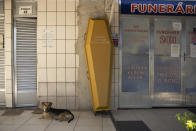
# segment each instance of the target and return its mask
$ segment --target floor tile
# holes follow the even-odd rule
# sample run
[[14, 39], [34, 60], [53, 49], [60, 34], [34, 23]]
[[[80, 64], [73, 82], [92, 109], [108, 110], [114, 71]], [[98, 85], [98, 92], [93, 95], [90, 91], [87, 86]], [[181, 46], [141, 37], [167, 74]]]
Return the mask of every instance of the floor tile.
[[100, 126], [76, 126], [74, 131], [102, 131], [102, 127]]
[[0, 131], [14, 131], [21, 125], [0, 125]]
[[103, 126], [113, 126], [113, 122], [112, 122], [111, 118], [103, 118]]
[[92, 111], [81, 111], [80, 114], [80, 118], [96, 118], [94, 119], [99, 118], [101, 118], [101, 115], [96, 115], [96, 117]]
[[44, 130], [46, 127], [46, 125], [22, 125], [21, 127], [16, 130], [17, 131], [44, 131]]
[[51, 124], [50, 125], [64, 126], [73, 127], [75, 126], [78, 118], [76, 118], [69, 123], [67, 121], [63, 121], [61, 122], [56, 120], [52, 120]]
[[5, 116], [3, 121], [0, 120], [0, 124], [4, 125], [8, 125], [6, 124], [11, 125], [18, 125], [23, 124], [31, 118], [30, 116], [28, 117], [14, 116], [15, 117], [10, 116], [6, 116], [6, 118]]
[[51, 125], [48, 127], [47, 127], [45, 131], [73, 131], [74, 127], [74, 126], [60, 125], [53, 125], [55, 124]]
[[95, 118], [97, 119], [93, 118], [94, 119], [90, 118], [79, 118], [78, 123], [77, 121], [77, 126], [102, 126], [102, 119], [100, 118]]
[[39, 117], [37, 116], [33, 116], [32, 118], [25, 123], [25, 125], [49, 125], [47, 124], [51, 123], [52, 120], [44, 119], [39, 119]]
[[113, 126], [103, 126], [103, 131], [116, 131], [115, 127]]

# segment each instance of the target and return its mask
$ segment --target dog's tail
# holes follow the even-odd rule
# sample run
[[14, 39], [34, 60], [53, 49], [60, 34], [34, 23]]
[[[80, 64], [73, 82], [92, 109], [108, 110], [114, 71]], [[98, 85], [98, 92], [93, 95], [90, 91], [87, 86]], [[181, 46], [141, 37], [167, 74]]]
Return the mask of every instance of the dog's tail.
[[67, 111], [70, 113], [71, 117], [68, 121], [69, 124], [73, 119], [74, 121], [74, 116], [72, 112], [71, 111]]

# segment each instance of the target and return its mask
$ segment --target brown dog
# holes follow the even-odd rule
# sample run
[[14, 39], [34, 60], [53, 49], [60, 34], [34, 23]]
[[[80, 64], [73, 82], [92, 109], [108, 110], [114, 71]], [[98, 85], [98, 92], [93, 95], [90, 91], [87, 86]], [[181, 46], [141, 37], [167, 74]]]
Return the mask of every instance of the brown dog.
[[55, 119], [61, 121], [68, 121], [68, 123], [72, 121], [74, 119], [74, 115], [72, 114], [70, 110], [64, 109], [57, 109], [50, 107], [52, 106], [52, 102], [42, 102], [42, 106], [44, 111], [41, 117], [39, 118], [42, 119]]

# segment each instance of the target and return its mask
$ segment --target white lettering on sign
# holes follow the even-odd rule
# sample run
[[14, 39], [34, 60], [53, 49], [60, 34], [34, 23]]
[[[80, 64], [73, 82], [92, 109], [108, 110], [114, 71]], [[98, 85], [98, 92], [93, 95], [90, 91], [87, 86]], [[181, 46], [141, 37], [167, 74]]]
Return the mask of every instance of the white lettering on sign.
[[31, 15], [32, 13], [32, 6], [20, 6], [19, 9], [19, 15]]

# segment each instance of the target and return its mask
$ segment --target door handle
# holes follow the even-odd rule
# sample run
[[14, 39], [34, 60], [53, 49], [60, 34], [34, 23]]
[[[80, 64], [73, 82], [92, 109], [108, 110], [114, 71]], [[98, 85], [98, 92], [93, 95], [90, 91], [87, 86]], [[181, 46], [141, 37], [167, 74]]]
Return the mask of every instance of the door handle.
[[184, 62], [186, 58], [186, 54], [184, 52]]

